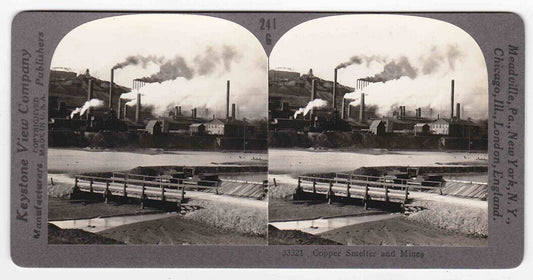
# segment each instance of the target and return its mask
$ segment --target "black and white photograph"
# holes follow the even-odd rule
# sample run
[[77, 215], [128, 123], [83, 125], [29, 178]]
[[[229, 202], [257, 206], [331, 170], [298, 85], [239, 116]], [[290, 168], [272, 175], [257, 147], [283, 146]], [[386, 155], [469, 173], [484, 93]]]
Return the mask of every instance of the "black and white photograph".
[[268, 134], [269, 142], [269, 178], [268, 237], [270, 245], [378, 245], [401, 246], [448, 246], [469, 247], [488, 246], [488, 117], [489, 105], [487, 67], [480, 47], [468, 33], [453, 24], [429, 18], [400, 15], [367, 14], [330, 16], [305, 22], [290, 29], [277, 42], [269, 58]]
[[104, 18], [82, 24], [66, 35], [55, 49], [51, 64], [48, 106], [48, 244], [122, 244], [179, 245], [185, 244], [266, 245], [267, 221], [267, 99], [267, 55], [257, 38], [239, 24], [214, 17], [188, 14], [138, 14]]

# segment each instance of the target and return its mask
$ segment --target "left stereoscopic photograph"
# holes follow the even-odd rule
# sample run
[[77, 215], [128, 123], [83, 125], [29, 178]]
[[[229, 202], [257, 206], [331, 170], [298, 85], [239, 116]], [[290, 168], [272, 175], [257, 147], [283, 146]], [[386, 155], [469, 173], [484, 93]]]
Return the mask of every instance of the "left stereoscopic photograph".
[[80, 25], [65, 36], [55, 50], [51, 64], [48, 111], [48, 244], [156, 244], [160, 245], [203, 244], [267, 244], [267, 129], [268, 75], [267, 57], [260, 43], [252, 33], [236, 23], [208, 16], [189, 15], [144, 14], [111, 17], [97, 20]]

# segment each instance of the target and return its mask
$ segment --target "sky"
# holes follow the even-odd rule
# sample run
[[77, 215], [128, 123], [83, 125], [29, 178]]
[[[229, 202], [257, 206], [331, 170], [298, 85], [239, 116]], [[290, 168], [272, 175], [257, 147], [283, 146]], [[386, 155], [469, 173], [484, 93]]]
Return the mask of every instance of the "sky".
[[[56, 49], [51, 63], [51, 67], [67, 67], [78, 73], [83, 73], [88, 68], [91, 75], [103, 80], [109, 80], [111, 68], [117, 64], [123, 62], [130, 56], [141, 58], [157, 58], [145, 64], [128, 65], [114, 71], [114, 82], [123, 86], [132, 87], [132, 79], [148, 77], [158, 73], [162, 64], [180, 60], [187, 70], [187, 77], [167, 77], [168, 81], [150, 84], [142, 89], [142, 103], [155, 106], [156, 112], [162, 114], [169, 106], [182, 105], [183, 112], [189, 112], [192, 107], [206, 107], [221, 117], [225, 115], [226, 80], [231, 80], [231, 103], [236, 103], [240, 117], [257, 118], [266, 117], [267, 103], [267, 56], [256, 37], [240, 25], [221, 19], [205, 16], [177, 14], [142, 14], [111, 17], [90, 22], [79, 26], [65, 36]], [[136, 97], [134, 92], [123, 97]]]
[[[395, 106], [404, 105], [408, 114], [414, 114], [415, 108], [421, 107], [423, 115], [450, 117], [450, 89], [451, 79], [455, 79], [455, 101], [462, 104], [462, 117], [470, 117], [474, 119], [486, 119], [488, 112], [488, 82], [485, 61], [480, 49], [472, 37], [463, 30], [451, 24], [441, 21], [419, 17], [398, 15], [342, 15], [322, 18], [302, 23], [285, 33], [276, 44], [269, 58], [269, 69], [286, 67], [301, 73], [307, 73], [311, 67], [314, 75], [327, 80], [333, 80], [334, 68], [356, 56], [362, 60], [360, 64], [355, 63], [338, 70], [338, 81], [344, 85], [356, 87], [356, 79], [371, 77], [382, 72], [386, 64], [403, 65], [407, 62], [409, 67], [404, 67], [404, 75], [397, 79], [375, 83], [364, 89], [366, 104], [377, 105], [381, 114], [385, 115], [390, 114]], [[357, 91], [353, 96], [361, 96]]]

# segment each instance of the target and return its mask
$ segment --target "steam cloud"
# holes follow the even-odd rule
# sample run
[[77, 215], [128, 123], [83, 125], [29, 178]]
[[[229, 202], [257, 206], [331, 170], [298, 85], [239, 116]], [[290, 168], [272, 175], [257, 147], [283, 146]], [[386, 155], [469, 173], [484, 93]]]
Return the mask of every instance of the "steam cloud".
[[306, 107], [298, 109], [295, 113], [294, 116], [295, 119], [299, 114], [303, 114], [303, 116], [306, 116], [311, 109], [315, 108], [317, 109], [322, 108], [327, 106], [327, 101], [320, 99], [314, 99], [307, 104]]
[[101, 100], [97, 99], [92, 99], [90, 100], [85, 102], [83, 106], [81, 107], [79, 107], [72, 111], [70, 115], [70, 119], [74, 117], [74, 115], [79, 114], [80, 116], [84, 115], [87, 109], [92, 108], [102, 107], [104, 104], [105, 103]]
[[358, 101], [357, 103], [357, 99], [356, 99], [349, 103], [350, 106], [354, 106], [355, 108], [356, 105], [360, 105]]
[[363, 90], [355, 90], [357, 91], [347, 93], [342, 97], [345, 99], [349, 99], [354, 100], [359, 99], [360, 95], [362, 91]]

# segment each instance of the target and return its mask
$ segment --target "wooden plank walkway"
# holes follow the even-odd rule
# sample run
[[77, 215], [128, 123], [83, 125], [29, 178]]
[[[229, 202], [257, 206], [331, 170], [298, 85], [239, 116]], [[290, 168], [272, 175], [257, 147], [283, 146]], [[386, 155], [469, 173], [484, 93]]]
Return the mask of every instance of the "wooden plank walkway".
[[458, 180], [446, 180], [446, 181], [442, 189], [443, 195], [450, 195], [459, 197], [472, 198], [483, 200], [487, 200], [488, 196], [488, 184], [483, 182], [462, 181]]

